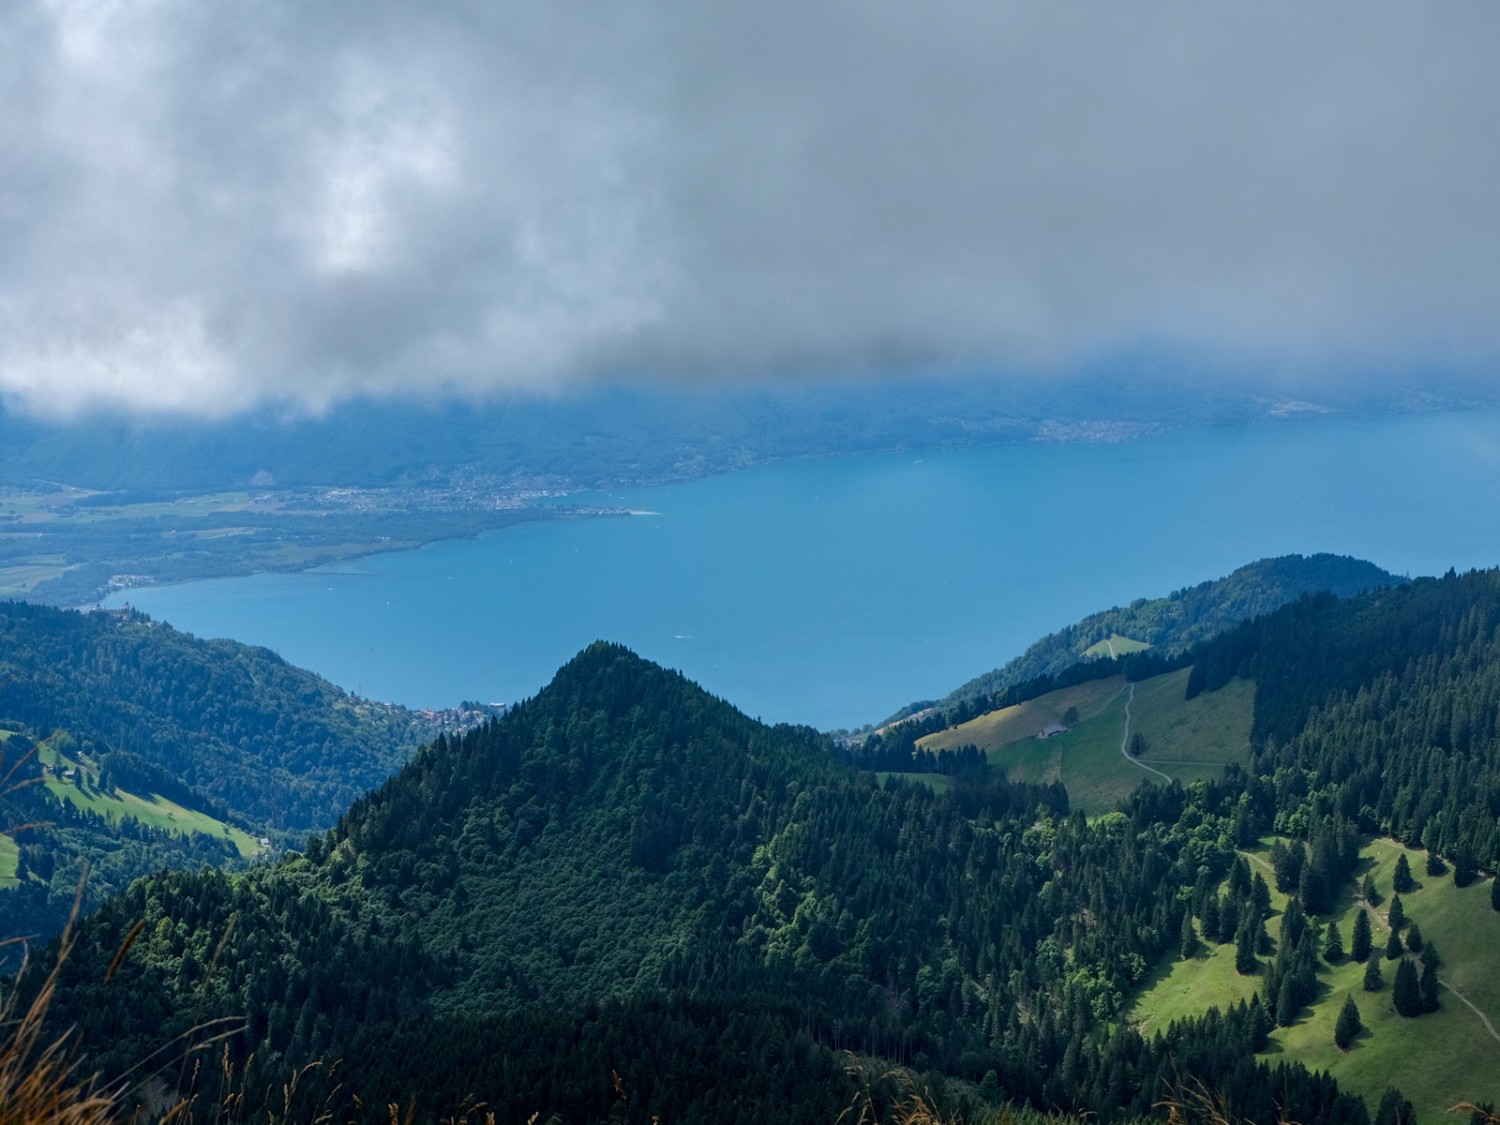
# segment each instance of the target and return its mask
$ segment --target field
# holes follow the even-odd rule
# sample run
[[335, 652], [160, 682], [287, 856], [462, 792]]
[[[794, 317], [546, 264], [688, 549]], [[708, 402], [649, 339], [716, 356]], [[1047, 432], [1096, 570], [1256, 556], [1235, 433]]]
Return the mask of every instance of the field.
[[[156, 828], [178, 832], [217, 835], [231, 840], [242, 856], [253, 856], [259, 849], [258, 842], [242, 830], [203, 813], [188, 809], [159, 795], [142, 796], [117, 788], [108, 794], [98, 789], [98, 776], [77, 760], [58, 751], [51, 739], [38, 746], [38, 756], [43, 764], [53, 767], [52, 775], [44, 783], [49, 792], [77, 808], [92, 811], [106, 818], [129, 817]], [[85, 787], [62, 778], [62, 772], [68, 769], [83, 772]]]
[[[1400, 1017], [1390, 1004], [1394, 963], [1381, 961], [1387, 983], [1379, 993], [1362, 990], [1363, 965], [1347, 961], [1322, 968], [1322, 996], [1293, 1026], [1275, 1031], [1266, 1059], [1294, 1058], [1311, 1068], [1327, 1070], [1343, 1085], [1376, 1104], [1387, 1085], [1394, 1083], [1415, 1106], [1422, 1121], [1437, 1120], [1459, 1100], [1500, 1102], [1500, 1038], [1457, 996], [1460, 992], [1500, 1030], [1500, 916], [1490, 908], [1490, 882], [1484, 879], [1462, 890], [1454, 887], [1451, 872], [1435, 877], [1425, 875], [1425, 853], [1407, 850], [1389, 839], [1368, 842], [1359, 876], [1372, 872], [1383, 899], [1374, 917], [1374, 941], [1378, 957], [1389, 932], [1383, 921], [1396, 857], [1404, 850], [1421, 887], [1401, 897], [1404, 909], [1442, 954], [1440, 1011], [1413, 1019]], [[1173, 956], [1158, 965], [1128, 1017], [1146, 1031], [1162, 1030], [1174, 1019], [1250, 996], [1259, 978], [1238, 977], [1233, 968], [1233, 946], [1228, 944], [1184, 962]], [[1355, 997], [1365, 1029], [1347, 1052], [1339, 1050], [1332, 1041], [1333, 1024], [1346, 995]], [[1333, 910], [1347, 945], [1358, 906], [1351, 883]], [[1273, 893], [1273, 905], [1279, 910], [1285, 897]]]
[[0, 834], [0, 890], [11, 888], [19, 884], [16, 875], [19, 849], [15, 841], [8, 836]]
[[1106, 639], [1091, 646], [1082, 653], [1083, 659], [1092, 659], [1102, 657], [1116, 658], [1129, 653], [1141, 651], [1151, 648], [1150, 644], [1132, 639], [1116, 633]]
[[[1010, 780], [1042, 783], [1060, 781], [1067, 787], [1072, 806], [1091, 813], [1111, 810], [1144, 780], [1164, 776], [1187, 782], [1219, 776], [1227, 763], [1247, 761], [1255, 685], [1238, 679], [1218, 691], [1184, 701], [1187, 668], [1132, 685], [1119, 676], [1066, 688], [1018, 705], [979, 716], [969, 722], [923, 738], [918, 745], [933, 750], [972, 744], [985, 751], [992, 765], [1005, 770]], [[1043, 740], [1036, 736], [1045, 725], [1060, 722], [1071, 707], [1078, 711], [1078, 721], [1070, 730]], [[1139, 732], [1147, 747], [1138, 762], [1123, 756], [1120, 746]]]

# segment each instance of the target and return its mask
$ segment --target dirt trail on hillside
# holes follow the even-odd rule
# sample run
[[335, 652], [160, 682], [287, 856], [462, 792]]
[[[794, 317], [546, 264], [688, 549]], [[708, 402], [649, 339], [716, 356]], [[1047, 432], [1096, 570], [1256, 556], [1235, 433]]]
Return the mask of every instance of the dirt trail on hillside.
[[1140, 768], [1156, 775], [1169, 782], [1173, 780], [1171, 776], [1161, 771], [1143, 763], [1129, 754], [1127, 748], [1130, 736], [1131, 710], [1135, 694], [1134, 683], [1129, 683], [1129, 695], [1125, 709], [1125, 725], [1120, 746], [1120, 752], [1125, 759]]

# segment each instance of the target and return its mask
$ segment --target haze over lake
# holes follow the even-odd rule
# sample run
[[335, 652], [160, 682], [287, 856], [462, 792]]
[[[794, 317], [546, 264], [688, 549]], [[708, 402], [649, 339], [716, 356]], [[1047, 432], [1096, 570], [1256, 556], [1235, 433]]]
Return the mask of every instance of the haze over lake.
[[783, 464], [679, 484], [569, 498], [654, 514], [529, 525], [300, 574], [270, 574], [136, 590], [115, 597], [187, 631], [265, 645], [365, 696], [435, 708], [466, 699], [508, 702], [533, 694], [579, 649], [598, 638], [621, 641], [767, 720], [847, 727], [882, 718], [909, 700], [937, 696], [1021, 652], [1031, 641], [1092, 611], [1217, 577], [1259, 556], [1326, 551], [1363, 557], [1398, 573], [1426, 574], [1500, 563], [1500, 413], [1478, 412], [1347, 421], [1317, 420], [1187, 431], [1118, 444], [1045, 444]]

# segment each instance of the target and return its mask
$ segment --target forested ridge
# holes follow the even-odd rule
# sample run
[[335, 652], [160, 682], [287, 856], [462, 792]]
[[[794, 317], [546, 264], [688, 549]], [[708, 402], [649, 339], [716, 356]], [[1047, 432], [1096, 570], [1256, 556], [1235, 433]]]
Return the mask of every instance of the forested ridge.
[[[834, 1120], [844, 1098], [839, 1050], [852, 1050], [967, 1083], [946, 1096], [979, 1105], [1008, 1099], [1113, 1120], [1148, 1114], [1183, 1082], [1203, 1083], [1250, 1121], [1403, 1121], [1399, 1095], [1365, 1102], [1292, 1062], [1257, 1060], [1271, 1028], [1304, 1019], [1331, 941], [1319, 916], [1352, 875], [1363, 833], [1386, 832], [1430, 845], [1475, 877], [1494, 868], [1500, 747], [1493, 728], [1500, 682], [1500, 571], [1420, 581], [1350, 599], [1310, 596], [1193, 650], [1188, 692], [1213, 691], [1237, 674], [1256, 680], [1254, 764], [1215, 783], [1143, 788], [1117, 812], [1090, 821], [1071, 811], [1061, 786], [1019, 786], [976, 768], [947, 792], [850, 768], [816, 731], [763, 725], [617, 646], [597, 644], [579, 656], [538, 696], [477, 731], [436, 742], [297, 855], [245, 873], [177, 873], [137, 882], [85, 925], [53, 1014], [77, 1026], [93, 1061], [116, 1074], [203, 1019], [245, 1016], [230, 1048], [263, 1091], [311, 1059], [342, 1059], [341, 1080], [369, 1106], [410, 1103], [419, 1116], [437, 1116], [477, 1096], [508, 1121], [556, 1113], [568, 1121]], [[1197, 940], [1235, 944], [1244, 972], [1264, 982], [1256, 999], [1143, 1035], [1120, 1018], [1153, 966], [1182, 957]], [[1274, 918], [1265, 881], [1237, 853], [1275, 831], [1293, 839], [1274, 863], [1290, 904]], [[106, 986], [107, 967], [137, 921], [141, 932]]]
[[110, 817], [54, 799], [42, 788], [37, 743], [53, 738], [90, 769], [77, 782], [88, 792], [154, 794], [276, 840], [328, 828], [358, 795], [391, 775], [435, 728], [405, 708], [358, 699], [269, 651], [224, 640], [201, 640], [139, 614], [66, 611], [19, 602], [3, 602], [0, 613], [0, 777], [15, 769], [0, 799], [0, 832], [33, 825], [15, 833], [25, 865], [20, 886], [0, 892], [0, 939], [21, 934], [54, 934], [68, 915], [83, 866], [90, 867], [89, 905], [149, 871], [229, 861], [239, 854], [224, 838], [157, 828], [126, 817]]
[[1084, 654], [1115, 634], [1153, 647], [1160, 656], [1174, 657], [1232, 627], [1269, 613], [1310, 592], [1328, 592], [1342, 598], [1400, 581], [1396, 577], [1367, 561], [1324, 553], [1305, 556], [1295, 554], [1258, 560], [1237, 569], [1227, 576], [1186, 587], [1159, 598], [1138, 598], [1128, 605], [1094, 613], [1031, 644], [1025, 652], [1003, 666], [966, 682], [935, 705], [943, 712], [954, 712], [961, 706], [972, 708], [1015, 686], [1059, 675], [1086, 658]]

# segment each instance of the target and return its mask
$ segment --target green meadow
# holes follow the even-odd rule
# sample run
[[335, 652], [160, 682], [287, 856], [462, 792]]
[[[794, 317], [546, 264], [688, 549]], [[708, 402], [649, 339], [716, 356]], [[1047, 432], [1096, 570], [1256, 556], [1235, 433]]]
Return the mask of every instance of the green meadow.
[[[1255, 687], [1249, 680], [1235, 680], [1218, 691], [1184, 700], [1188, 669], [1180, 670], [1130, 685], [1120, 676], [1068, 687], [1027, 702], [983, 715], [956, 727], [922, 738], [918, 746], [934, 750], [972, 744], [985, 751], [992, 765], [1005, 770], [1010, 780], [1037, 783], [1060, 781], [1067, 787], [1072, 806], [1094, 814], [1112, 809], [1145, 779], [1161, 779], [1155, 771], [1185, 783], [1219, 776], [1226, 763], [1247, 761]], [[1069, 709], [1077, 710], [1077, 723], [1065, 732], [1043, 739], [1037, 733], [1050, 724], [1061, 724]], [[1120, 748], [1139, 732], [1146, 746], [1138, 761], [1125, 757]]]
[[1108, 639], [1097, 642], [1082, 653], [1084, 660], [1104, 657], [1116, 658], [1126, 654], [1150, 649], [1151, 644], [1113, 633]]
[[[1438, 1121], [1458, 1101], [1500, 1103], [1500, 942], [1500, 914], [1490, 908], [1490, 880], [1480, 880], [1462, 890], [1454, 886], [1451, 870], [1440, 876], [1425, 875], [1426, 855], [1382, 838], [1366, 843], [1358, 879], [1372, 873], [1382, 900], [1372, 913], [1375, 955], [1380, 958], [1389, 932], [1385, 920], [1396, 857], [1404, 851], [1420, 886], [1402, 897], [1403, 910], [1442, 955], [1440, 1011], [1413, 1018], [1401, 1017], [1390, 1004], [1395, 962], [1381, 960], [1385, 983], [1379, 993], [1362, 990], [1364, 965], [1343, 958], [1337, 965], [1321, 964], [1321, 995], [1292, 1026], [1275, 1030], [1265, 1059], [1292, 1058], [1311, 1068], [1326, 1070], [1343, 1086], [1363, 1095], [1373, 1108], [1388, 1085], [1395, 1085], [1412, 1101], [1422, 1121]], [[1127, 1017], [1146, 1033], [1165, 1029], [1173, 1020], [1245, 999], [1254, 994], [1260, 977], [1240, 977], [1234, 970], [1233, 945], [1215, 946], [1186, 961], [1171, 955], [1154, 969]], [[1333, 1044], [1334, 1022], [1346, 996], [1354, 997], [1365, 1028], [1347, 1052]], [[1336, 920], [1347, 948], [1357, 910], [1364, 909], [1350, 884], [1327, 916]], [[1273, 908], [1279, 913], [1286, 897], [1273, 891]], [[1268, 927], [1274, 938], [1278, 924], [1274, 916]], [[1270, 872], [1259, 864], [1255, 867], [1271, 882]], [[1265, 855], [1249, 854], [1263, 864]]]
[[[106, 793], [99, 788], [99, 775], [82, 762], [59, 751], [56, 744], [59, 737], [55, 735], [37, 746], [40, 762], [53, 768], [44, 784], [49, 793], [79, 809], [93, 812], [107, 819], [129, 817], [156, 828], [177, 832], [210, 834], [231, 840], [241, 855], [247, 857], [255, 854], [260, 848], [256, 839], [240, 829], [201, 812], [189, 809], [157, 794], [143, 796], [118, 788]], [[83, 785], [63, 779], [63, 771], [71, 769], [81, 774]]]
[[15, 841], [8, 836], [0, 834], [0, 889], [9, 889], [19, 884], [16, 876], [19, 857], [19, 848]]

